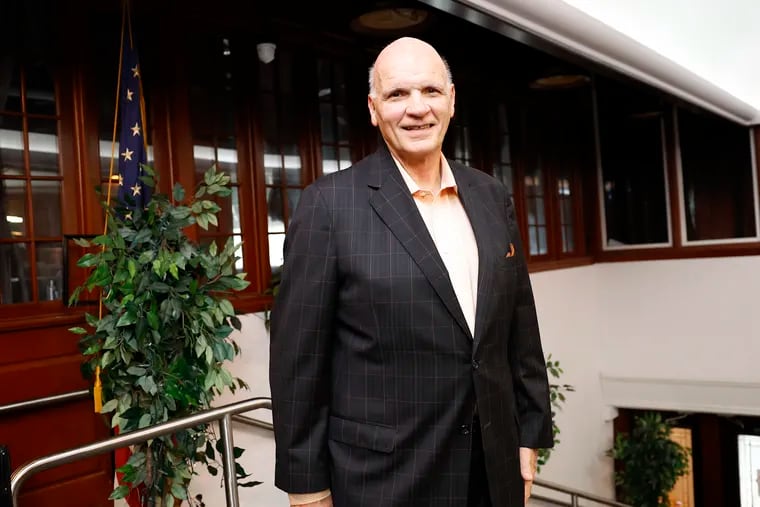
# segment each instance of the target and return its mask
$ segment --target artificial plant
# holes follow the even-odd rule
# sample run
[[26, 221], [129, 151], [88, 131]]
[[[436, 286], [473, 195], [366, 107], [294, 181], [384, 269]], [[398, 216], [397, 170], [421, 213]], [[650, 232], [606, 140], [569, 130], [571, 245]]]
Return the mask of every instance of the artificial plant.
[[[566, 400], [565, 392], [574, 392], [574, 386], [567, 384], [556, 383], [564, 372], [560, 365], [559, 361], [551, 359], [553, 355], [549, 354], [546, 360], [547, 373], [550, 378], [549, 387], [549, 392], [552, 409], [552, 426], [553, 440], [555, 448], [560, 442], [559, 438], [560, 430], [556, 422], [556, 411], [561, 409]], [[540, 448], [538, 454], [537, 466], [538, 472], [547, 463], [553, 450], [552, 448]]]
[[[162, 194], [155, 194], [144, 209], [105, 203], [107, 231], [90, 241], [76, 240], [80, 246], [94, 250], [79, 259], [78, 266], [92, 270], [84, 285], [75, 289], [68, 303], [75, 304], [82, 290], [100, 290], [102, 303], [101, 315], [85, 315], [90, 329], [77, 327], [70, 330], [81, 337], [79, 343], [84, 356], [83, 373], [91, 379], [98, 370], [103, 392], [101, 413], [110, 415], [111, 426], [123, 433], [182, 417], [209, 408], [213, 399], [224, 390], [247, 387], [243, 381], [232, 376], [224, 365], [240, 352], [230, 334], [241, 325], [226, 295], [248, 286], [244, 273], [235, 273], [236, 246], [230, 237], [222, 248], [213, 242], [206, 246], [197, 245], [186, 236], [185, 229], [194, 224], [206, 229], [209, 224], [217, 225], [216, 213], [221, 209], [214, 199], [230, 196], [229, 177], [213, 167], [207, 171], [193, 196], [187, 199], [180, 184], [173, 189], [173, 200]], [[110, 497], [114, 499], [123, 498], [137, 488], [143, 505], [173, 506], [177, 500], [197, 503], [187, 492], [197, 462], [206, 465], [213, 476], [217, 474], [217, 453], [220, 449], [211, 425], [204, 425], [134, 446], [128, 462], [117, 471], [124, 475]], [[144, 166], [143, 184], [153, 186], [153, 170]], [[243, 468], [237, 465], [238, 478], [248, 477]], [[235, 448], [235, 459], [243, 452]]]
[[671, 423], [667, 420], [663, 420], [660, 414], [649, 412], [635, 418], [633, 431], [629, 434], [625, 433], [618, 433], [613, 447], [608, 454], [622, 463], [623, 468], [615, 474], [616, 482], [621, 488], [624, 501], [636, 507], [669, 507], [668, 494], [673, 488], [678, 478], [687, 472], [689, 461], [689, 450], [670, 439]]

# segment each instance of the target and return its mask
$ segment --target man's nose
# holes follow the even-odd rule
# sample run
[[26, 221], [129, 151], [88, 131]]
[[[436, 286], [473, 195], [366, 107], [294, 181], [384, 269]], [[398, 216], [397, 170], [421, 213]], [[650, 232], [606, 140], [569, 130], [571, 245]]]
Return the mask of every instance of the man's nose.
[[416, 116], [420, 116], [424, 115], [429, 111], [430, 107], [424, 97], [422, 93], [418, 91], [415, 91], [410, 94], [408, 103], [407, 108], [407, 114]]

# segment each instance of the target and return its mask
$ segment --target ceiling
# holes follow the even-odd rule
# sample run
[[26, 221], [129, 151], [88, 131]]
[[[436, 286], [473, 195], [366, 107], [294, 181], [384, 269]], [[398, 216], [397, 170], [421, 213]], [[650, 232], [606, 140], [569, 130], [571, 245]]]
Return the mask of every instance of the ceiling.
[[760, 125], [760, 67], [756, 62], [760, 49], [760, 37], [755, 26], [760, 19], [760, 0], [640, 0], [623, 2], [610, 0], [461, 0], [457, 2], [446, 0], [420, 0], [426, 3], [476, 22], [480, 15], [490, 17], [587, 59], [660, 89], [670, 94], [742, 124]]

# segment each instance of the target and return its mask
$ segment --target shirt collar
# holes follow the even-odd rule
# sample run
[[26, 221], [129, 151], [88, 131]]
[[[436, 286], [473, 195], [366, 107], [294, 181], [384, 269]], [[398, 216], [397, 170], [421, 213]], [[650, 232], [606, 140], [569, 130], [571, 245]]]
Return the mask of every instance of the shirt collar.
[[[457, 184], [452, 171], [445, 157], [441, 153], [441, 186], [440, 191], [451, 188], [455, 193], [457, 190]], [[391, 155], [395, 164], [400, 172], [403, 179], [412, 195], [422, 190], [403, 166], [393, 155]]]

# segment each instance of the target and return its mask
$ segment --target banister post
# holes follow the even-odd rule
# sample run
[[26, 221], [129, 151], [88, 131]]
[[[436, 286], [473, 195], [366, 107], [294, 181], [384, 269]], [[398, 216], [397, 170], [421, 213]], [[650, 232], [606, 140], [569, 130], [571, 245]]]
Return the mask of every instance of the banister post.
[[0, 507], [12, 507], [11, 484], [11, 472], [10, 455], [6, 446], [0, 444]]

